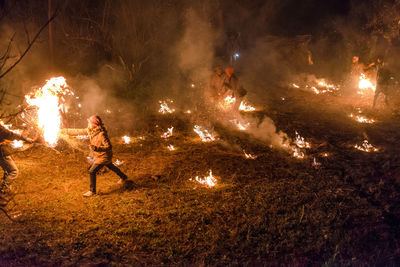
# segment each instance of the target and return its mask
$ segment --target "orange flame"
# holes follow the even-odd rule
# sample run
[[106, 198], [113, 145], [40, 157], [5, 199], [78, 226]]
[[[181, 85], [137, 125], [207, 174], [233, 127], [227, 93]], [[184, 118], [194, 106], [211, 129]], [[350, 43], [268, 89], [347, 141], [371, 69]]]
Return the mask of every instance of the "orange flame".
[[215, 177], [213, 177], [211, 169], [210, 168], [209, 175], [207, 176], [202, 178], [198, 176], [195, 177], [195, 180], [201, 184], [206, 185], [210, 187], [214, 187], [215, 186], [217, 181]]
[[39, 128], [43, 131], [43, 135], [45, 140], [50, 146], [54, 146], [57, 144], [59, 131], [61, 122], [61, 117], [60, 112], [63, 108], [63, 95], [74, 94], [67, 88], [68, 86], [64, 77], [54, 77], [47, 81], [47, 82], [43, 87], [36, 90], [33, 95], [25, 95], [26, 101], [29, 105], [37, 107], [38, 123]]
[[124, 136], [122, 137], [125, 144], [129, 144], [131, 142], [131, 138], [128, 136]]
[[380, 149], [374, 147], [373, 145], [369, 144], [368, 140], [364, 140], [362, 144], [360, 145], [355, 145], [354, 147], [359, 150], [365, 152], [376, 152]]
[[248, 104], [243, 100], [244, 101], [241, 101], [239, 108], [240, 111], [249, 112], [255, 111], [256, 109], [252, 106]]
[[207, 130], [200, 126], [196, 125], [194, 126], [194, 130], [199, 136], [203, 142], [211, 142], [215, 141], [216, 137], [211, 133]]
[[375, 92], [376, 88], [375, 84], [374, 86], [373, 84], [369, 78], [368, 79], [364, 73], [362, 73], [359, 79], [359, 84], [358, 84], [360, 91], [359, 89], [358, 94], [364, 94], [370, 90], [373, 90], [371, 91]]

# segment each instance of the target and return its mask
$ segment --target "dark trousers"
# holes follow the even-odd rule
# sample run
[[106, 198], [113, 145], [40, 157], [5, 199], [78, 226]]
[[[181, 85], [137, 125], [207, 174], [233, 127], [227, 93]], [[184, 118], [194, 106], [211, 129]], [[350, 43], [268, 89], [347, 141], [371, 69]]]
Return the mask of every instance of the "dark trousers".
[[96, 193], [96, 175], [99, 170], [105, 166], [118, 175], [122, 180], [126, 180], [127, 178], [126, 174], [125, 174], [116, 166], [112, 163], [106, 164], [99, 164], [93, 163], [89, 170], [90, 178], [90, 191], [93, 191], [91, 192]]
[[8, 187], [10, 186], [13, 180], [17, 178], [18, 174], [18, 169], [16, 165], [11, 156], [3, 156], [5, 157], [0, 157], [0, 165], [4, 172], [3, 178], [3, 182], [2, 184]]
[[376, 87], [376, 89], [373, 102], [373, 107], [375, 107], [376, 103], [377, 100], [380, 93], [382, 93], [383, 94], [385, 99], [385, 103], [388, 107], [389, 103], [388, 102], [387, 87], [389, 86], [385, 85], [379, 85], [379, 83]]

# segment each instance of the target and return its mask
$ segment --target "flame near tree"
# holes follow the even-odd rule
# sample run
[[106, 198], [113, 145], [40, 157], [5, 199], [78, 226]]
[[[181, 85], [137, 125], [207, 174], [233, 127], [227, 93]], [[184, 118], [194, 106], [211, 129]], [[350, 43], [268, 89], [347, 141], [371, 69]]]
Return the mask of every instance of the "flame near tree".
[[37, 123], [39, 128], [42, 132], [44, 140], [51, 146], [53, 147], [57, 144], [58, 138], [58, 134], [60, 129], [61, 121], [61, 113], [63, 106], [65, 100], [63, 96], [68, 95], [73, 95], [73, 92], [68, 89], [68, 86], [64, 77], [54, 77], [47, 81], [47, 83], [42, 87], [37, 89], [34, 93], [25, 96], [27, 103], [31, 106], [37, 107]]

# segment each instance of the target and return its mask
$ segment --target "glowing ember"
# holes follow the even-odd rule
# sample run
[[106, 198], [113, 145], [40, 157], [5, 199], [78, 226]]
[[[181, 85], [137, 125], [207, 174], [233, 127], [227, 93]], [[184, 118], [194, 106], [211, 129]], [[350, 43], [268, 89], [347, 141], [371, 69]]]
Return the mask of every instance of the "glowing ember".
[[19, 148], [23, 147], [23, 141], [21, 140], [13, 140], [12, 147], [15, 148]]
[[107, 108], [106, 113], [111, 114], [112, 112], [112, 111], [108, 109]]
[[125, 144], [129, 144], [131, 142], [131, 138], [128, 136], [124, 136], [122, 137]]
[[87, 161], [91, 164], [95, 163], [94, 162], [94, 158], [90, 156], [87, 156]]
[[355, 145], [354, 147], [359, 150], [361, 151], [368, 152], [376, 152], [379, 150], [373, 146], [374, 145], [369, 144], [368, 140], [364, 140], [362, 144], [360, 145]]
[[[210, 187], [214, 187], [215, 186], [217, 181], [215, 177], [213, 177], [212, 172], [210, 169], [209, 174], [207, 177], [202, 178], [198, 176], [195, 177], [195, 180], [201, 184], [206, 185]], [[192, 180], [191, 178], [190, 180]]]
[[215, 141], [216, 137], [211, 133], [207, 130], [200, 126], [196, 125], [194, 126], [194, 130], [199, 136], [203, 142], [211, 142]]
[[226, 110], [232, 108], [234, 103], [236, 102], [236, 98], [231, 96], [227, 96], [226, 98], [219, 103], [219, 107], [222, 109]]
[[349, 117], [354, 119], [355, 120], [360, 123], [366, 123], [370, 124], [375, 123], [375, 120], [367, 118], [367, 117], [360, 115], [353, 115], [352, 112], [349, 116]]
[[188, 110], [184, 112], [187, 114], [191, 114], [191, 110]]
[[320, 94], [321, 92], [321, 91], [317, 89], [317, 88], [313, 86], [313, 87], [310, 88], [314, 91], [315, 94]]
[[298, 86], [298, 85], [293, 83], [292, 86], [295, 88], [300, 88], [300, 86]]
[[304, 140], [304, 138], [299, 135], [297, 131], [295, 132], [296, 136], [295, 143], [299, 148], [311, 148], [311, 145], [307, 142]]
[[358, 94], [364, 94], [370, 90], [373, 90], [371, 91], [375, 92], [376, 88], [370, 80], [371, 79], [367, 78], [365, 74], [363, 72], [360, 77], [360, 80], [358, 85], [360, 90], [359, 89]]
[[319, 168], [317, 167], [321, 166], [321, 163], [317, 162], [315, 157], [314, 156], [312, 166], [315, 168]]
[[250, 123], [242, 123], [239, 121], [235, 119], [234, 120], [230, 120], [230, 122], [234, 124], [238, 129], [243, 131], [248, 129], [248, 128], [250, 125]]
[[162, 134], [161, 137], [162, 138], [166, 139], [167, 138], [171, 137], [173, 134], [173, 128], [175, 127], [170, 127], [172, 128], [168, 128], [168, 131]]
[[124, 162], [125, 161], [121, 161], [117, 159], [114, 163], [116, 166], [119, 166], [123, 164]]
[[38, 123], [39, 128], [43, 131], [43, 136], [46, 142], [51, 146], [55, 146], [57, 143], [59, 130], [61, 122], [61, 117], [60, 112], [63, 108], [63, 95], [73, 94], [67, 87], [66, 81], [64, 77], [55, 77], [57, 78], [52, 78], [41, 88], [37, 89], [33, 95], [25, 95], [26, 101], [29, 105], [37, 107]]
[[317, 81], [318, 87], [322, 89], [323, 89], [323, 93], [327, 92], [331, 92], [331, 93], [335, 91], [338, 91], [339, 89], [339, 87], [332, 84], [328, 84], [324, 79], [321, 79]]
[[167, 102], [172, 103], [174, 102], [171, 100], [167, 100], [165, 101], [159, 101], [160, 105], [159, 113], [165, 114], [167, 113], [171, 113], [175, 112], [175, 109], [169, 107]]
[[258, 156], [250, 154], [248, 154], [243, 150], [245, 157], [245, 158], [249, 159], [253, 159], [253, 160], [257, 158]]
[[246, 112], [251, 112], [256, 110], [255, 108], [248, 104], [243, 100], [244, 101], [241, 101], [239, 108], [239, 110]]
[[171, 151], [175, 151], [176, 149], [173, 145], [169, 144], [171, 145], [168, 145], [168, 149]]
[[195, 88], [196, 86], [193, 82], [191, 85], [192, 88]]
[[21, 130], [17, 129], [12, 129], [13, 125], [12, 127], [12, 124], [6, 124], [2, 121], [0, 121], [0, 124], [7, 129], [17, 134], [21, 134], [22, 132]]
[[79, 135], [75, 137], [78, 139], [89, 139], [89, 136], [87, 135]]
[[305, 154], [299, 149], [295, 147], [292, 148], [293, 153], [293, 157], [300, 159], [303, 159], [305, 156]]

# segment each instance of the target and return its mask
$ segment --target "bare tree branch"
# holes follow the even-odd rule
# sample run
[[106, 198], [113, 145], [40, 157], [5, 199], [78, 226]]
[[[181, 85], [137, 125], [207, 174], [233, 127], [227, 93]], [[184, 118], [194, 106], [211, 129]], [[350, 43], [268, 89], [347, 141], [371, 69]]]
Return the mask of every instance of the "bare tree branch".
[[55, 19], [59, 13], [59, 11], [56, 11], [52, 16], [51, 18], [47, 20], [47, 21], [38, 31], [23, 53], [21, 55], [18, 60], [15, 61], [7, 70], [0, 74], [0, 79], [2, 78], [8, 73], [21, 61], [31, 48], [32, 46], [40, 35], [43, 30], [49, 25], [49, 23]]

